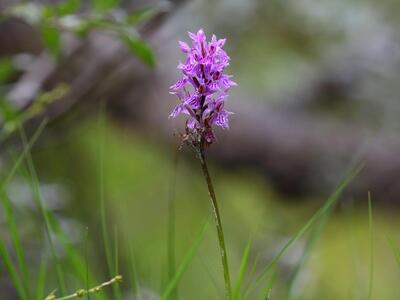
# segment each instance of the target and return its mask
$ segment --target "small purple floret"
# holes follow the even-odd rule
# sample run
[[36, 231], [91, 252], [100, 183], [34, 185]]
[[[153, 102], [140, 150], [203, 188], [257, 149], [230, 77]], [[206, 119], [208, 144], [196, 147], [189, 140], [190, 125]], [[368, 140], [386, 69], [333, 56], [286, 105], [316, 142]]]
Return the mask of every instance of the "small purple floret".
[[232, 76], [224, 74], [225, 68], [229, 66], [230, 58], [222, 48], [227, 39], [218, 39], [213, 35], [210, 42], [207, 42], [205, 32], [201, 28], [196, 34], [189, 32], [187, 33], [192, 41], [192, 47], [185, 42], [179, 41], [180, 50], [187, 55], [185, 64], [179, 63], [178, 68], [182, 73], [183, 77], [170, 87], [170, 93], [177, 95], [180, 100], [180, 104], [178, 104], [169, 116], [174, 118], [181, 114], [187, 115], [185, 140], [196, 146], [206, 147], [212, 144], [216, 139], [211, 125], [215, 125], [225, 129], [229, 129], [228, 117], [231, 113], [224, 109], [225, 102], [229, 89], [237, 84], [231, 80]]

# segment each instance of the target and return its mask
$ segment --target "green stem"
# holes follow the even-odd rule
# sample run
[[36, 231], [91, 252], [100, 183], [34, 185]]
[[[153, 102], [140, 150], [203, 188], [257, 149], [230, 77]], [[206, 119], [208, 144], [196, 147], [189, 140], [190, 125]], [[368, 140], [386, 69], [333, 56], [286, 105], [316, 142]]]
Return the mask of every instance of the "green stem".
[[208, 169], [203, 149], [200, 149], [199, 153], [199, 157], [203, 173], [207, 184], [208, 190], [212, 205], [218, 236], [220, 252], [223, 269], [224, 273], [225, 287], [226, 299], [232, 299], [231, 284], [229, 269], [226, 249], [224, 236], [220, 214], [213, 185]]
[[368, 210], [369, 228], [369, 232], [370, 246], [369, 244], [370, 251], [370, 255], [369, 278], [368, 299], [371, 300], [372, 298], [373, 285], [374, 267], [374, 242], [373, 237], [374, 239], [373, 232], [373, 226], [372, 205], [371, 194], [372, 193], [368, 192]]
[[79, 290], [72, 294], [65, 296], [59, 297], [57, 298], [54, 294], [54, 292], [48, 296], [43, 300], [64, 300], [76, 298], [81, 298], [86, 295], [92, 293], [96, 293], [100, 292], [103, 288], [114, 284], [117, 283], [121, 283], [122, 281], [122, 275], [118, 275], [116, 276], [110, 280], [102, 283], [101, 284], [90, 289], [83, 289]]

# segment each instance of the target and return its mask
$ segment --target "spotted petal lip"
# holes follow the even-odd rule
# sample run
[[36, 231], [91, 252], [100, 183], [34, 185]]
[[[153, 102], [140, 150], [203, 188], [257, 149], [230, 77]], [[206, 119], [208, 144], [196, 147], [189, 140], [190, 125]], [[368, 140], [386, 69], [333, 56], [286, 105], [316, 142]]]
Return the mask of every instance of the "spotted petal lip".
[[[225, 129], [229, 129], [229, 116], [231, 113], [224, 108], [227, 95], [230, 88], [237, 85], [231, 78], [232, 76], [224, 73], [225, 69], [229, 66], [230, 58], [226, 52], [222, 49], [226, 42], [225, 38], [219, 39], [213, 34], [209, 42], [203, 29], [199, 29], [196, 33], [188, 32], [188, 35], [191, 41], [191, 45], [183, 41], [179, 41], [179, 48], [186, 56], [185, 63], [179, 63], [178, 68], [182, 74], [182, 78], [170, 87], [170, 93], [178, 96], [180, 103], [169, 116], [174, 118], [181, 114], [189, 116], [186, 122], [186, 130], [189, 140], [200, 142], [202, 141], [208, 145], [212, 144], [216, 139], [212, 127], [214, 125]], [[196, 140], [200, 137], [201, 141]]]

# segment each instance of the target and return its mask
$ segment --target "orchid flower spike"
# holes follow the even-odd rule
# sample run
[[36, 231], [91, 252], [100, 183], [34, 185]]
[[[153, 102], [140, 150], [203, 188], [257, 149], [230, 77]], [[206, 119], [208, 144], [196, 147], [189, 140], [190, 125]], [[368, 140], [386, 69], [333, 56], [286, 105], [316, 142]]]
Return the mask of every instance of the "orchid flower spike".
[[217, 39], [215, 35], [212, 36], [211, 41], [207, 42], [206, 35], [201, 28], [196, 34], [188, 32], [192, 46], [179, 40], [179, 45], [182, 52], [186, 54], [186, 59], [185, 63], [179, 63], [178, 68], [182, 74], [182, 78], [170, 87], [170, 93], [175, 95], [179, 98], [180, 102], [171, 113], [170, 117], [174, 118], [181, 114], [188, 115], [185, 128], [184, 140], [194, 146], [203, 149], [211, 145], [216, 139], [213, 129], [213, 125], [218, 126], [224, 129], [229, 129], [228, 116], [232, 113], [224, 109], [229, 89], [237, 84], [231, 80], [232, 76], [224, 73], [225, 68], [229, 66], [230, 58], [223, 49], [226, 39]]

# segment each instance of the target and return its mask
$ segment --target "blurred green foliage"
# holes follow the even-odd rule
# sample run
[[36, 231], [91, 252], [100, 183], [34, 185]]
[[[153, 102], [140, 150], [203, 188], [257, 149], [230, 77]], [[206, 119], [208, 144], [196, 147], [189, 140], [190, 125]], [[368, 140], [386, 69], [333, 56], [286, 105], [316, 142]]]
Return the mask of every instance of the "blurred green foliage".
[[24, 3], [9, 7], [4, 11], [0, 12], [0, 15], [3, 19], [9, 17], [18, 17], [39, 28], [44, 46], [53, 56], [57, 61], [62, 55], [62, 32], [71, 32], [79, 36], [85, 38], [92, 30], [100, 30], [108, 33], [120, 38], [130, 51], [145, 63], [151, 67], [155, 67], [155, 60], [154, 55], [151, 49], [141, 37], [136, 28], [144, 22], [148, 20], [157, 13], [157, 9], [148, 7], [129, 12], [118, 18], [114, 17], [113, 11], [118, 10], [119, 0], [92, 0], [91, 6], [83, 8], [82, 0], [68, 0], [55, 4], [47, 4], [32, 2]]
[[[140, 286], [144, 290], [149, 289], [158, 294], [166, 283], [167, 196], [169, 179], [171, 150], [131, 131], [122, 132], [109, 122], [105, 134], [104, 164], [105, 172], [105, 196], [109, 226], [117, 226], [121, 238], [119, 244], [122, 273], [129, 273], [124, 262], [129, 260], [129, 244], [132, 243]], [[320, 201], [287, 202], [275, 193], [271, 187], [251, 169], [238, 172], [226, 172], [212, 166], [217, 192], [220, 200], [230, 259], [234, 278], [239, 274], [242, 253], [250, 237], [253, 241], [249, 256], [249, 266], [243, 283], [244, 289], [256, 279], [249, 274], [257, 257], [256, 273], [266, 266], [287, 240], [296, 233], [318, 208]], [[298, 299], [360, 299], [367, 296], [369, 275], [369, 236], [367, 207], [359, 209], [351, 206], [343, 207], [330, 219], [311, 253], [308, 261], [300, 271], [297, 283], [292, 289]], [[99, 133], [97, 122], [89, 122], [79, 126], [67, 136], [48, 147], [35, 151], [35, 158], [40, 168], [42, 181], [50, 180], [66, 184], [72, 192], [69, 209], [64, 213], [88, 226], [92, 249], [97, 249], [90, 258], [90, 264], [104, 260], [101, 240], [99, 225], [98, 162]], [[199, 231], [205, 219], [210, 218], [210, 209], [204, 184], [196, 160], [181, 163], [178, 173], [176, 202], [177, 208], [177, 258], [179, 264], [193, 241], [193, 234]], [[190, 265], [179, 287], [181, 297], [196, 299], [219, 299], [223, 290], [223, 282], [218, 253], [216, 233], [209, 229], [198, 254]], [[399, 269], [387, 240], [387, 236], [397, 237], [396, 228], [399, 224], [396, 216], [384, 211], [377, 210], [374, 214], [374, 242], [375, 264], [373, 298], [394, 300], [399, 291], [396, 285]], [[285, 297], [288, 286], [287, 278], [294, 268], [306, 240], [301, 239], [281, 260], [271, 296], [280, 299]], [[51, 159], [56, 153], [57, 164]]]

